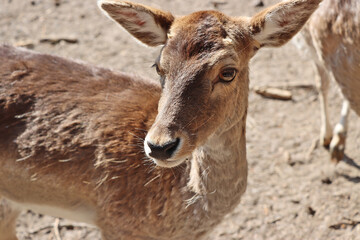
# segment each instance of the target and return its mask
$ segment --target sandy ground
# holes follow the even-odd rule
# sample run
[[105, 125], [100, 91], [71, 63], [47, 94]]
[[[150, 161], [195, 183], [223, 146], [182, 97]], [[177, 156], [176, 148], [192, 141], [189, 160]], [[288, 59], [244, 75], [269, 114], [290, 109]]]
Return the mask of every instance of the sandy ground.
[[[221, 240], [260, 239], [360, 239], [360, 119], [352, 112], [350, 116], [350, 126], [346, 152], [349, 160], [340, 162], [337, 166], [330, 163], [328, 152], [320, 146], [315, 145], [319, 135], [320, 117], [318, 95], [314, 89], [296, 89], [292, 90], [294, 101], [281, 101], [265, 99], [251, 91], [250, 96], [247, 132], [247, 144], [249, 168], [248, 188], [239, 205], [213, 232], [211, 239]], [[103, 16], [97, 7], [95, 0], [82, 1], [78, 0], [0, 0], [0, 43], [21, 44], [27, 43], [33, 50], [81, 60], [94, 64], [157, 78], [155, 71], [150, 68], [159, 50], [145, 47], [139, 44], [112, 22]], [[262, 49], [251, 62], [251, 86], [285, 86], [293, 83], [314, 84], [315, 75], [309, 59], [302, 58], [292, 43], [278, 49]], [[31, 212], [21, 214], [17, 229], [19, 239], [55, 239], [54, 225], [58, 227], [61, 239], [65, 240], [82, 239], [95, 240], [100, 239], [100, 233], [93, 227], [60, 219], [60, 222], [52, 217], [37, 215]], [[213, 0], [161, 0], [157, 1], [139, 0], [139, 2], [171, 11], [178, 16], [198, 10], [214, 9]], [[250, 15], [259, 10], [252, 1], [240, 0], [227, 0], [218, 5], [218, 9], [230, 15]], [[333, 82], [330, 94], [330, 111], [333, 125], [338, 119], [341, 103], [341, 95]], [[62, 41], [53, 45], [39, 40], [50, 37], [76, 39], [77, 43]], [[264, 1], [265, 7], [277, 1]]]

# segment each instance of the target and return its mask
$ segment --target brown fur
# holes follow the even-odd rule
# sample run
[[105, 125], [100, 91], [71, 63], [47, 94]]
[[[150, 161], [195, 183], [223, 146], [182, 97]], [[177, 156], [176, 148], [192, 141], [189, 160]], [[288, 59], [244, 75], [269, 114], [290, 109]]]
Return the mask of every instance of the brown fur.
[[[36, 53], [7, 46], [0, 46], [0, 191], [10, 205], [27, 207], [34, 203], [45, 213], [52, 213], [45, 207], [55, 207], [71, 213], [73, 218], [95, 223], [101, 230], [105, 240], [133, 239], [200, 239], [237, 205], [246, 188], [247, 172], [245, 131], [248, 99], [249, 75], [248, 64], [258, 45], [251, 32], [251, 23], [248, 18], [232, 18], [215, 11], [203, 11], [173, 20], [170, 28], [155, 19], [168, 14], [144, 6], [116, 1], [102, 1], [99, 5], [121, 24], [128, 23], [124, 16], [131, 18], [130, 33], [148, 45], [159, 45], [170, 33], [157, 63], [163, 82], [163, 88], [146, 79], [123, 73], [118, 73], [49, 55]], [[181, 139], [181, 144], [170, 159], [151, 159], [143, 152], [144, 137], [159, 145], [175, 138]], [[219, 78], [224, 68], [235, 68], [237, 73], [232, 81], [225, 82]], [[10, 221], [0, 221], [0, 231], [6, 226], [12, 226], [17, 212], [9, 211]], [[133, 34], [139, 31], [143, 34]]]

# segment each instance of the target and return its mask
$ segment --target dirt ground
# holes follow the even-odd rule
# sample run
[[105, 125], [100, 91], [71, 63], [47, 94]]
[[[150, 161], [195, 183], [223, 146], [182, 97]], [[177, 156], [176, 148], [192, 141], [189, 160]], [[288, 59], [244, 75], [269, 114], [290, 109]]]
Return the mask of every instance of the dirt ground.
[[[351, 111], [346, 151], [348, 158], [337, 165], [330, 163], [328, 152], [317, 144], [319, 134], [320, 116], [318, 96], [316, 90], [293, 88], [293, 101], [282, 101], [265, 99], [251, 91], [250, 95], [247, 134], [247, 145], [249, 168], [248, 187], [238, 207], [216, 228], [211, 236], [213, 240], [268, 239], [360, 239], [360, 119]], [[0, 0], [0, 43], [27, 45], [37, 51], [78, 59], [94, 64], [157, 78], [155, 70], [150, 68], [159, 50], [145, 47], [139, 44], [107, 18], [97, 9], [96, 0], [81, 1], [77, 0]], [[255, 86], [286, 86], [295, 83], [314, 84], [315, 75], [309, 59], [302, 58], [292, 43], [278, 49], [262, 49], [251, 62], [251, 88]], [[82, 224], [27, 212], [22, 214], [17, 227], [19, 240], [37, 239], [41, 240], [56, 239], [55, 228], [59, 230], [61, 239], [66, 240], [86, 239], [91, 240], [100, 239], [100, 233], [93, 227]], [[178, 16], [199, 10], [216, 8], [232, 16], [241, 15], [251, 15], [264, 7], [255, 7], [256, 1], [238, 0], [220, 0], [217, 5], [211, 0], [157, 0], [137, 0], [143, 3], [171, 11]], [[330, 113], [333, 124], [338, 120], [342, 96], [333, 82], [330, 94]], [[47, 38], [68, 39], [52, 44], [43, 40]], [[264, 1], [265, 7], [277, 0]]]

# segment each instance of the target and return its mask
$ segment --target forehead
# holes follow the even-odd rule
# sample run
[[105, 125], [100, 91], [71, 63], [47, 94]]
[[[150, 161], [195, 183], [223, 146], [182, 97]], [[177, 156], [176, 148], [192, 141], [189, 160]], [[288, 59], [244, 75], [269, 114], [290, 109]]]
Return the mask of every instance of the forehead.
[[225, 15], [216, 11], [203, 11], [199, 12], [196, 12], [187, 16], [176, 19], [170, 30], [168, 41], [163, 51], [170, 51], [170, 55], [178, 57], [178, 59], [202, 58], [210, 56], [208, 55], [218, 54], [223, 50], [228, 49], [229, 45], [233, 44], [234, 35], [232, 32], [231, 20]]

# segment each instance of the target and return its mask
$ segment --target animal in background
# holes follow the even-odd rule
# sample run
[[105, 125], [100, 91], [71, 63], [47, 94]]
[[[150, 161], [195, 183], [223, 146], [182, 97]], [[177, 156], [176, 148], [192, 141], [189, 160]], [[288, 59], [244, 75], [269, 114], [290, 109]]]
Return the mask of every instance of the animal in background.
[[[320, 102], [321, 116], [320, 140], [323, 145], [330, 148], [331, 158], [334, 162], [338, 162], [342, 160], [344, 156], [345, 145], [348, 126], [348, 117], [350, 108], [354, 110], [359, 117], [360, 115], [360, 15], [360, 1], [352, 0], [324, 0], [319, 7], [311, 17], [301, 32], [307, 51], [312, 59], [318, 75], [316, 79]], [[340, 120], [332, 130], [329, 118], [328, 109], [328, 100], [327, 96], [331, 78], [335, 79], [339, 86], [344, 97], [341, 113]]]

